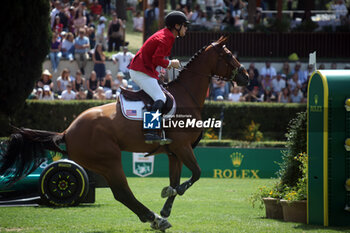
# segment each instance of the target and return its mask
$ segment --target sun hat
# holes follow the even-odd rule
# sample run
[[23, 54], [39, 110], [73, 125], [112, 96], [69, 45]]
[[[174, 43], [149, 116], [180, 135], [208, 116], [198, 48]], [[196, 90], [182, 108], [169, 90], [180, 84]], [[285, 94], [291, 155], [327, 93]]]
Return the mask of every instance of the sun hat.
[[45, 69], [42, 73], [42, 75], [46, 75], [50, 77], [48, 78], [52, 78], [52, 74], [50, 73], [48, 69]]

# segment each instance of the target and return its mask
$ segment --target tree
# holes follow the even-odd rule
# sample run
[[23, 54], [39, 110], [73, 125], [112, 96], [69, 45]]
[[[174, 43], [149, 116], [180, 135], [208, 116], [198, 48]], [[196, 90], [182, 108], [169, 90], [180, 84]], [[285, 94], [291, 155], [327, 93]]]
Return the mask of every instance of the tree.
[[49, 1], [45, 0], [35, 0], [29, 1], [14, 0], [3, 2], [0, 14], [7, 17], [2, 23], [2, 35], [0, 38], [0, 84], [1, 88], [0, 95], [0, 113], [2, 117], [13, 115], [18, 109], [22, 107], [26, 99], [32, 91], [36, 81], [40, 78], [42, 70], [42, 64], [49, 51], [50, 39], [49, 14]]

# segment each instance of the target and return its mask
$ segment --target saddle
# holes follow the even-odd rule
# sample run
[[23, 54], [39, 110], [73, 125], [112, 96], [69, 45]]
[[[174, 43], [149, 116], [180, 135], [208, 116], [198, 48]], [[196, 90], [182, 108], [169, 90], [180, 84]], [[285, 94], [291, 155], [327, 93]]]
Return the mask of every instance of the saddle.
[[[147, 111], [150, 111], [152, 106], [154, 102], [153, 100], [145, 91], [141, 90], [133, 91], [135, 90], [128, 90], [122, 87], [119, 88], [121, 88], [121, 92], [120, 93], [124, 98], [125, 100], [130, 101], [142, 101], [144, 104]], [[163, 114], [169, 113], [172, 109], [174, 105], [175, 100], [171, 93], [161, 86], [162, 91], [163, 91], [166, 96], [166, 102], [162, 110]]]

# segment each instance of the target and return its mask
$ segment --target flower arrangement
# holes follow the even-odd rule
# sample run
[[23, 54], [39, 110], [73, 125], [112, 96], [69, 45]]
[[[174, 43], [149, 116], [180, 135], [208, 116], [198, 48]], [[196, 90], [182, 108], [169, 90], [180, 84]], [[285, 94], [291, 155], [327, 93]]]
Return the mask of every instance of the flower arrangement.
[[249, 124], [245, 133], [245, 139], [248, 141], [261, 141], [263, 139], [263, 135], [261, 131], [259, 131], [260, 124], [255, 123], [252, 119], [250, 126]]
[[250, 200], [254, 208], [255, 202], [260, 201], [259, 207], [263, 208], [263, 199], [269, 197], [271, 198], [284, 199], [290, 202], [302, 200], [306, 200], [307, 196], [307, 164], [308, 159], [307, 155], [304, 151], [306, 150], [306, 112], [303, 112], [296, 115], [298, 116], [291, 121], [288, 128], [287, 139], [287, 150], [284, 151], [283, 162], [279, 164], [281, 169], [278, 172], [278, 179], [272, 186], [268, 187], [264, 186], [259, 188], [256, 192], [251, 195]]
[[290, 186], [284, 185], [283, 198], [289, 202], [298, 201], [307, 199], [307, 169], [308, 157], [306, 153], [300, 153], [299, 155], [295, 157], [295, 161], [296, 160], [301, 163], [300, 164], [299, 168], [302, 173], [302, 175], [298, 180], [295, 186]]
[[210, 139], [214, 140], [219, 138], [218, 137], [215, 132], [211, 127], [210, 129], [206, 130], [205, 131], [203, 137], [203, 139]]
[[258, 203], [258, 207], [262, 209], [263, 207], [264, 202], [263, 201], [264, 198], [272, 198], [281, 199], [283, 196], [283, 187], [280, 182], [281, 181], [276, 181], [273, 185], [269, 186], [265, 186], [259, 187], [257, 191], [252, 194], [249, 199], [249, 200], [254, 208], [257, 202]]

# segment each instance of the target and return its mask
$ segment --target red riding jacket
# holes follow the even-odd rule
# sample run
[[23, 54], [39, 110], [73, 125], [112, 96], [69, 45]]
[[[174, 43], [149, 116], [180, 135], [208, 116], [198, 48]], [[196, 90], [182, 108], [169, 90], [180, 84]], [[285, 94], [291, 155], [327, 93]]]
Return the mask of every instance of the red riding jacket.
[[142, 72], [154, 78], [159, 79], [158, 75], [159, 75], [155, 68], [158, 66], [165, 68], [167, 68], [169, 64], [169, 60], [165, 59], [165, 57], [170, 56], [171, 50], [175, 40], [174, 36], [170, 30], [165, 28], [158, 31], [146, 40], [146, 41], [141, 48], [137, 53], [129, 65], [129, 69]]

